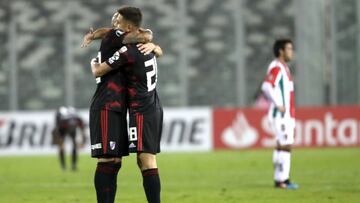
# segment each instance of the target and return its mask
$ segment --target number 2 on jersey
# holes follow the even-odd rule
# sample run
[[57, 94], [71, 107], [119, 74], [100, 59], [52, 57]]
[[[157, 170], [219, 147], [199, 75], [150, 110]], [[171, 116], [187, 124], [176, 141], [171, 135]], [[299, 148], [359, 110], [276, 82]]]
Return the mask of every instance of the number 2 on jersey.
[[[154, 56], [153, 58], [147, 61], [145, 61], [145, 67], [152, 67], [152, 70], [147, 72], [146, 71], [147, 80], [147, 84], [148, 92], [149, 92], [155, 89], [157, 81], [157, 64], [156, 59]], [[154, 79], [152, 78], [155, 77]]]

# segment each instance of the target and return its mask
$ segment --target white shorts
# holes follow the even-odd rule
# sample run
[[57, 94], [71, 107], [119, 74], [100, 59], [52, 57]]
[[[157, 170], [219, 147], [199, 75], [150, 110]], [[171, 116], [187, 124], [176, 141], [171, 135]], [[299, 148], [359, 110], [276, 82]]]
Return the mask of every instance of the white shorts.
[[276, 141], [279, 142], [280, 145], [289, 145], [294, 144], [294, 137], [295, 125], [292, 119], [288, 119], [276, 118], [278, 119], [271, 120], [270, 123], [273, 131], [276, 138]]

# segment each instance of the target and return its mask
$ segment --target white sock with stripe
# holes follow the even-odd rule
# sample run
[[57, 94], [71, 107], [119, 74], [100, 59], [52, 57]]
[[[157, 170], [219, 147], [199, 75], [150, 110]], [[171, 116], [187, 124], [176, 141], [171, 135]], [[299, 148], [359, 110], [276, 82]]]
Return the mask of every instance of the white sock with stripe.
[[277, 154], [277, 162], [274, 163], [275, 169], [274, 177], [275, 181], [282, 182], [288, 179], [289, 179], [290, 173], [291, 157], [291, 153], [286, 151], [278, 151]]

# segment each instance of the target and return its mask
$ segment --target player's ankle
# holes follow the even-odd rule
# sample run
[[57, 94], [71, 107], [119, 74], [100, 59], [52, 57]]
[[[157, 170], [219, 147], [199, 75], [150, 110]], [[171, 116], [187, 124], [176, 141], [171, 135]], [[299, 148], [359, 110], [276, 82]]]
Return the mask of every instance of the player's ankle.
[[275, 188], [286, 188], [287, 184], [283, 181], [275, 181], [275, 185], [274, 183]]

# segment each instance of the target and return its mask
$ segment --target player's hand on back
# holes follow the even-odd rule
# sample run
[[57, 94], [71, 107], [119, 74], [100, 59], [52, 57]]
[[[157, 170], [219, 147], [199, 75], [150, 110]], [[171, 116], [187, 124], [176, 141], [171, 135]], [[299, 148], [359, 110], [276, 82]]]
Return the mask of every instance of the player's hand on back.
[[137, 44], [137, 46], [140, 52], [144, 54], [145, 55], [147, 55], [151, 53], [156, 47], [156, 45], [152, 43], [148, 43], [144, 44], [140, 43], [141, 44]]
[[140, 43], [141, 44], [137, 44], [137, 46], [140, 52], [144, 54], [145, 55], [147, 55], [154, 51], [158, 57], [158, 55], [162, 55], [162, 51], [161, 54], [156, 53], [156, 49], [160, 46], [158, 46], [153, 43], [148, 43], [144, 44]]
[[87, 47], [94, 39], [94, 31], [92, 27], [91, 27], [88, 33], [84, 36], [83, 41], [82, 45], [81, 43], [81, 48]]

